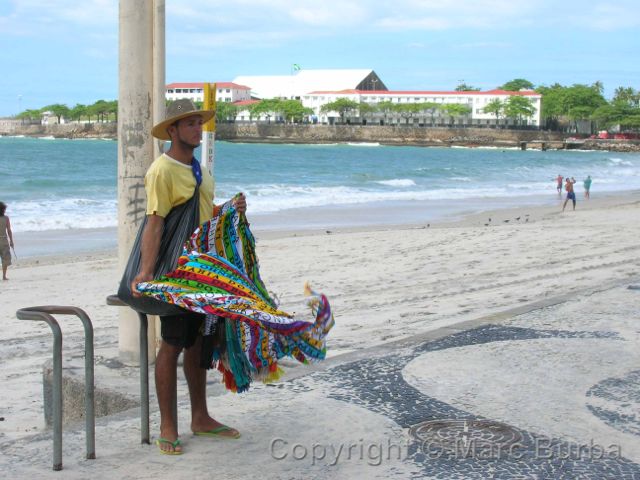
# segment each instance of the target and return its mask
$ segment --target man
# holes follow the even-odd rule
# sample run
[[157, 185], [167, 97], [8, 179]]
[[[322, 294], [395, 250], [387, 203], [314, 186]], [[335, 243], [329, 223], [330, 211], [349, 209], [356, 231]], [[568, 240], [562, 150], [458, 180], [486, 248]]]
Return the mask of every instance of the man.
[[576, 181], [572, 176], [570, 180], [567, 176], [565, 185], [565, 189], [567, 192], [567, 196], [563, 205], [563, 210], [564, 212], [567, 202], [571, 199], [573, 203], [573, 210], [575, 210], [576, 204], [576, 199], [574, 189], [574, 185]]
[[562, 175], [558, 175], [556, 179], [557, 183], [557, 191], [559, 196], [561, 195], [563, 184], [563, 179]]
[[[201, 175], [199, 191], [199, 214], [201, 223], [212, 218], [214, 183], [210, 174], [205, 169], [199, 173], [193, 151], [201, 144], [203, 124], [214, 116], [214, 112], [197, 110], [191, 100], [183, 99], [171, 103], [167, 109], [166, 119], [153, 127], [152, 134], [159, 139], [172, 141], [169, 150], [154, 161], [145, 176], [145, 188], [147, 195], [147, 222], [142, 237], [140, 270], [130, 286], [134, 296], [141, 296], [136, 287], [137, 283], [153, 280], [154, 267], [158, 258], [165, 217], [173, 207], [183, 204], [192, 197], [196, 186], [196, 174]], [[239, 432], [216, 421], [209, 415], [206, 400], [206, 370], [200, 367], [201, 344], [202, 340], [200, 332], [205, 315], [185, 311], [180, 315], [160, 317], [162, 339], [156, 360], [155, 374], [156, 388], [161, 418], [160, 437], [156, 442], [161, 453], [175, 455], [182, 453], [173, 406], [176, 384], [178, 355], [184, 350], [184, 370], [188, 385], [191, 403], [191, 430], [197, 435], [238, 438]], [[233, 199], [238, 212], [246, 212], [246, 200], [242, 194]]]
[[592, 181], [590, 175], [583, 181], [584, 189], [584, 197], [587, 199], [591, 198], [590, 197], [590, 188]]

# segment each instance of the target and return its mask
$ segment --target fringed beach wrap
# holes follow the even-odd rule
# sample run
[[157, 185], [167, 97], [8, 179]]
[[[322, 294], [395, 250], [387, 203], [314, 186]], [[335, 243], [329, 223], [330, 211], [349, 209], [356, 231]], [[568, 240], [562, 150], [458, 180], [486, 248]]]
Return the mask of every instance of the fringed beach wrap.
[[253, 380], [273, 381], [280, 377], [282, 371], [277, 364], [278, 359], [288, 355], [303, 363], [324, 359], [326, 354], [326, 336], [335, 322], [327, 298], [305, 286], [305, 293], [311, 296], [309, 303], [314, 318], [305, 321], [278, 309], [276, 303], [268, 293], [260, 276], [254, 238], [244, 215], [238, 214], [231, 202], [224, 204], [216, 217], [200, 226], [186, 243], [176, 269], [154, 281], [138, 284], [138, 290], [146, 296], [196, 312], [206, 314], [204, 343], [215, 341], [216, 346], [208, 349], [207, 367], [221, 370], [226, 387], [231, 391], [240, 392], [247, 390]]

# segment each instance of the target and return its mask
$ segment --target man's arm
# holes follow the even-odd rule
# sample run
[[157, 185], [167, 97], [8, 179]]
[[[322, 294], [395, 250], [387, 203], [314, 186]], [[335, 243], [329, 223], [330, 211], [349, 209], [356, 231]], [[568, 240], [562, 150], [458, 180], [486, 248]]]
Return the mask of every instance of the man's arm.
[[12, 233], [9, 216], [8, 218], [7, 216], [6, 230], [7, 230], [8, 237], [10, 241], [10, 246], [13, 247], [14, 247], [14, 243]]
[[157, 261], [164, 224], [164, 218], [157, 215], [148, 215], [147, 219], [147, 223], [143, 232], [141, 248], [141, 262], [139, 272], [133, 280], [131, 286], [131, 290], [134, 297], [141, 296], [136, 287], [137, 283], [153, 280], [154, 269]]

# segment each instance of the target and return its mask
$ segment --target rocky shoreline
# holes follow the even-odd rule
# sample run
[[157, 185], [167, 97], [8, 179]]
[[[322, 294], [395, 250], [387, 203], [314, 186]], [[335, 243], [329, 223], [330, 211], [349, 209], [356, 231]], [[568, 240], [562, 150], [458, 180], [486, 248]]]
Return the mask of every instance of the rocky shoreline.
[[[448, 147], [479, 147], [537, 149], [576, 149], [624, 152], [640, 152], [640, 140], [577, 139], [565, 133], [539, 130], [515, 130], [480, 128], [412, 127], [405, 126], [315, 125], [248, 124], [219, 124], [216, 136], [218, 140], [249, 143], [284, 143], [307, 144], [340, 143], [376, 143], [393, 146]], [[46, 137], [76, 139], [91, 138], [117, 140], [117, 123], [76, 123], [57, 125], [24, 125], [12, 120], [0, 120], [0, 135], [7, 136], [22, 135], [32, 137]]]

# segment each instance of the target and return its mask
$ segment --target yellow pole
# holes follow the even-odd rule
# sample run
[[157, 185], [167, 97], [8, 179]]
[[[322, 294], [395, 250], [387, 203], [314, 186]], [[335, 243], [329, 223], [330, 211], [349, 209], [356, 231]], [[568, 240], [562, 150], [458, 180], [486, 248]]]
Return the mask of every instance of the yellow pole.
[[[214, 176], [215, 142], [216, 117], [215, 116], [203, 126], [202, 157], [201, 164], [208, 169], [212, 176]], [[204, 83], [204, 94], [203, 109], [216, 111], [216, 83]]]

